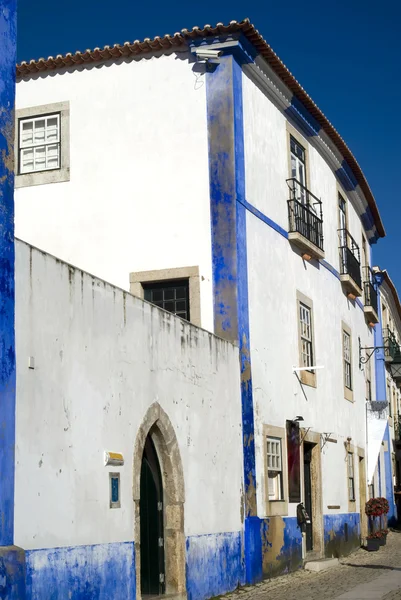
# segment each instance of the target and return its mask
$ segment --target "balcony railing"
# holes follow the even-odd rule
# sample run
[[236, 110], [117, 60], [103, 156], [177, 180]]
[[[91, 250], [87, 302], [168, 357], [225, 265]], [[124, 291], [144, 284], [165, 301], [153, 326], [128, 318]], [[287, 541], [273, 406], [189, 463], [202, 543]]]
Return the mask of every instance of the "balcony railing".
[[347, 229], [338, 229], [339, 237], [339, 247], [340, 255], [341, 275], [349, 275], [357, 285], [360, 288], [362, 288], [360, 262], [360, 252], [359, 247]]
[[289, 231], [292, 233], [299, 233], [322, 251], [324, 250], [323, 239], [323, 225], [322, 202], [295, 178], [285, 180], [290, 190], [290, 198], [288, 201]]
[[385, 357], [389, 360], [400, 362], [401, 360], [401, 350], [396, 338], [392, 330], [388, 327], [383, 329], [383, 342], [385, 349]]
[[374, 279], [373, 274], [370, 267], [363, 267], [363, 278], [364, 298], [364, 302], [365, 306], [370, 306], [374, 310], [377, 315], [378, 312], [378, 296], [376, 288], [374, 282], [373, 284]]

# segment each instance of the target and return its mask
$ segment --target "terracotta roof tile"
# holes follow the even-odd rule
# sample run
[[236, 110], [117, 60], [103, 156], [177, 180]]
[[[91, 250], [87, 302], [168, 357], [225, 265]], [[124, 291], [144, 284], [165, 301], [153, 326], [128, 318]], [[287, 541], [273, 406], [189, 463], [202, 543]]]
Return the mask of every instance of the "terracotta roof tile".
[[366, 178], [352, 153], [340, 135], [285, 65], [247, 18], [240, 22], [232, 21], [227, 25], [218, 22], [216, 26], [206, 25], [202, 28], [195, 26], [192, 30], [184, 29], [172, 35], [157, 36], [152, 39], [146, 38], [142, 41], [126, 42], [121, 45], [107, 46], [73, 54], [69, 53], [27, 62], [17, 63], [17, 77], [21, 78], [42, 72], [80, 65], [116, 59], [123, 57], [136, 56], [143, 53], [167, 50], [187, 46], [188, 42], [198, 39], [212, 37], [219, 35], [241, 32], [287, 86], [294, 95], [300, 100], [338, 149], [350, 167], [366, 198], [372, 213], [379, 236], [384, 237], [385, 232], [375, 200]]

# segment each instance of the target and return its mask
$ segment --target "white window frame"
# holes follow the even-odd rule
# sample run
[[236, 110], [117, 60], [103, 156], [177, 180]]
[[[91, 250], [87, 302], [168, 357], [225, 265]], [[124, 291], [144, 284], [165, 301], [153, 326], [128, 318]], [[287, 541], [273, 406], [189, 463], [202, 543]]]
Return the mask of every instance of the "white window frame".
[[352, 369], [352, 354], [351, 337], [350, 333], [343, 329], [343, 352], [344, 374], [344, 385], [348, 390], [352, 391], [353, 378]]
[[[60, 112], [33, 117], [23, 118], [19, 118], [19, 146], [18, 150], [19, 154], [19, 158], [18, 162], [19, 168], [19, 174], [35, 173], [47, 170], [60, 169], [61, 167], [61, 142], [60, 119]], [[34, 142], [34, 135], [35, 125], [41, 121], [45, 121], [44, 133], [45, 137], [42, 142]], [[23, 170], [23, 162], [22, 157], [25, 150], [32, 150], [33, 154], [33, 168], [30, 170]], [[48, 121], [50, 119], [56, 119], [56, 126], [57, 138], [51, 141], [47, 141]], [[57, 146], [57, 166], [47, 166], [48, 154], [48, 149], [52, 146]], [[32, 142], [28, 144], [24, 144], [23, 140], [24, 130], [24, 125], [32, 122]], [[37, 151], [44, 149], [45, 151], [45, 166], [41, 168], [35, 168], [35, 162]]]
[[[61, 102], [19, 109], [16, 112], [15, 143], [15, 188], [54, 183], [65, 182], [70, 180], [70, 112], [69, 101]], [[58, 115], [59, 125], [58, 141], [59, 147], [59, 163], [58, 167], [52, 167], [26, 172], [22, 172], [20, 161], [20, 151], [24, 149], [20, 143], [21, 137], [22, 123], [32, 120], [33, 121]], [[51, 145], [56, 142], [43, 143], [31, 145], [36, 148], [40, 146]]]
[[350, 502], [355, 502], [355, 484], [354, 461], [354, 453], [349, 451], [347, 453], [347, 465], [348, 487], [348, 498]]
[[[272, 436], [267, 436], [266, 441], [267, 472], [268, 478], [268, 487], [269, 501], [283, 501], [283, 461], [282, 442], [281, 438]], [[272, 488], [274, 491], [271, 492]]]
[[[312, 309], [300, 300], [299, 305], [299, 315], [300, 337], [301, 349], [300, 347], [301, 361], [301, 367], [312, 367], [314, 357], [312, 323]], [[312, 368], [310, 371], [313, 372]]]

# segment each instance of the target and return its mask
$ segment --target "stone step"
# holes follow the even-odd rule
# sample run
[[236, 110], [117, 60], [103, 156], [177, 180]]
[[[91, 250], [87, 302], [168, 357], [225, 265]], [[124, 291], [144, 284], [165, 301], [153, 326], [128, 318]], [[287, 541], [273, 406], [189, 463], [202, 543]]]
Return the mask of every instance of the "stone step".
[[304, 568], [309, 571], [318, 572], [333, 568], [339, 565], [339, 558], [330, 558], [328, 559], [315, 560], [306, 562]]

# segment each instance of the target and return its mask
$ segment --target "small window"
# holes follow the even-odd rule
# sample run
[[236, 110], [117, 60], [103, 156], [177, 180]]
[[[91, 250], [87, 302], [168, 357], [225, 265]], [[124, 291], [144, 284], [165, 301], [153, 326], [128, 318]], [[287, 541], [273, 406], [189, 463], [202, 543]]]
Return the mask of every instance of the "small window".
[[343, 351], [344, 373], [344, 384], [347, 389], [352, 390], [352, 375], [351, 352], [351, 337], [349, 333], [343, 330]]
[[313, 366], [313, 349], [312, 326], [312, 314], [310, 308], [301, 302], [299, 304], [300, 335], [301, 365], [303, 367], [309, 367]]
[[348, 452], [347, 456], [348, 476], [348, 486], [349, 500], [351, 501], [355, 501], [355, 497], [354, 476], [354, 460], [353, 453], [349, 452]]
[[268, 479], [268, 487], [269, 501], [279, 500], [283, 500], [283, 480], [282, 459], [281, 438], [267, 437], [267, 457]]
[[189, 280], [174, 280], [172, 281], [165, 281], [158, 283], [152, 283], [143, 285], [144, 291], [144, 299], [163, 309], [176, 315], [186, 320], [190, 321], [189, 302]]
[[121, 504], [120, 497], [120, 473], [109, 473], [110, 481], [110, 508], [120, 508]]
[[23, 174], [60, 168], [60, 158], [61, 154], [60, 141], [60, 113], [50, 114], [31, 118], [19, 119], [19, 173]]
[[303, 204], [305, 204], [307, 200], [306, 189], [307, 185], [306, 178], [306, 163], [305, 148], [299, 144], [299, 142], [292, 136], [290, 136], [291, 166], [291, 178], [296, 180], [297, 183], [295, 184], [294, 189], [296, 193], [296, 199]]

